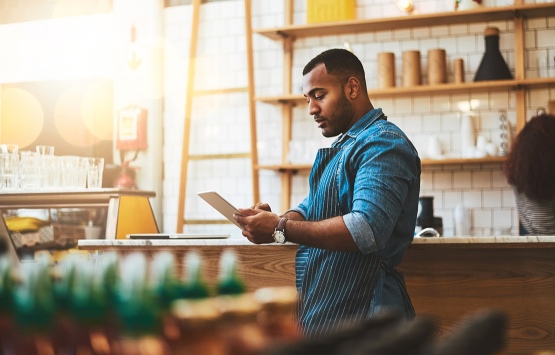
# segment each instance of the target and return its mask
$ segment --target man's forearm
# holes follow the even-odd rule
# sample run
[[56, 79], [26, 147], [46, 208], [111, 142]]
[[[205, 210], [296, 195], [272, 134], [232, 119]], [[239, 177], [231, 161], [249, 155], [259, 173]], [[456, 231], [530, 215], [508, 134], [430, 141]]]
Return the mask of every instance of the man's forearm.
[[299, 212], [292, 210], [290, 210], [286, 212], [280, 217], [285, 217], [295, 221], [305, 221], [305, 219], [302, 214], [299, 213]]
[[305, 221], [303, 217], [298, 212], [290, 211], [283, 216], [292, 219], [286, 223], [285, 233], [287, 240], [293, 243], [329, 250], [357, 252], [360, 251], [358, 247], [354, 241], [341, 216], [319, 221]]

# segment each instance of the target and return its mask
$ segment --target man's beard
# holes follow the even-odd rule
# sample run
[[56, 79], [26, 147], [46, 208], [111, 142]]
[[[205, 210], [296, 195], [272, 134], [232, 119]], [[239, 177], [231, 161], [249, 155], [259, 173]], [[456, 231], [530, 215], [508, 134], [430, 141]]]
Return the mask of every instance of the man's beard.
[[345, 132], [347, 128], [350, 124], [354, 111], [350, 102], [345, 95], [343, 87], [342, 86], [339, 100], [334, 111], [327, 121], [329, 125], [328, 130], [322, 130], [322, 134], [326, 137], [333, 137]]

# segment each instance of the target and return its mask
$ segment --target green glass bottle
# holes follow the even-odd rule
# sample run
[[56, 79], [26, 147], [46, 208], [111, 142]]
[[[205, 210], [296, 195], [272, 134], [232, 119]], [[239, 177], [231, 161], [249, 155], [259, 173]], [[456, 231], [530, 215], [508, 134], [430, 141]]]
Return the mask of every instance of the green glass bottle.
[[54, 347], [52, 340], [52, 333], [56, 309], [51, 274], [51, 269], [49, 259], [41, 258], [32, 263], [25, 263], [20, 266], [20, 281], [16, 286], [14, 290], [13, 297], [14, 304], [13, 311], [15, 323], [18, 329], [17, 336], [15, 340], [15, 353], [20, 354], [29, 354], [29, 355], [48, 352], [56, 353]]
[[13, 265], [10, 259], [5, 256], [0, 256], [0, 349], [2, 349], [11, 347], [12, 339], [13, 338], [12, 334], [14, 330], [12, 321], [13, 299], [13, 294], [15, 285]]
[[184, 258], [184, 263], [185, 269], [183, 273], [183, 277], [181, 291], [178, 298], [193, 299], [204, 299], [210, 295], [210, 291], [208, 286], [204, 281], [202, 277], [202, 259], [199, 253], [193, 251], [187, 253]]
[[227, 250], [222, 253], [220, 260], [220, 269], [219, 278], [217, 284], [217, 295], [238, 295], [244, 293], [246, 288], [241, 278], [239, 277], [237, 267], [237, 256], [232, 250]]
[[176, 274], [174, 256], [171, 252], [158, 252], [153, 258], [151, 265], [151, 269], [150, 278], [153, 291], [158, 303], [164, 312], [167, 310], [172, 301], [179, 297], [179, 281]]
[[155, 293], [148, 283], [146, 275], [146, 257], [140, 253], [133, 253], [124, 258], [120, 265], [120, 281], [117, 288], [117, 309], [120, 325], [120, 332], [118, 342], [118, 346], [122, 354], [167, 354], [169, 350], [162, 337], [161, 320], [162, 310]]

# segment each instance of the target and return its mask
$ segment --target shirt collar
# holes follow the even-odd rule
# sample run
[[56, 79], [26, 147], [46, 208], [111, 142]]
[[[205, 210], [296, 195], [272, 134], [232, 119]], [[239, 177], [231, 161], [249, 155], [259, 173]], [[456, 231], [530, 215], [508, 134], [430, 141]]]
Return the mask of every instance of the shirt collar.
[[377, 108], [369, 111], [352, 126], [346, 133], [340, 134], [333, 144], [333, 146], [346, 141], [350, 138], [355, 138], [368, 127], [376, 121], [381, 118], [388, 119], [383, 113], [381, 108]]

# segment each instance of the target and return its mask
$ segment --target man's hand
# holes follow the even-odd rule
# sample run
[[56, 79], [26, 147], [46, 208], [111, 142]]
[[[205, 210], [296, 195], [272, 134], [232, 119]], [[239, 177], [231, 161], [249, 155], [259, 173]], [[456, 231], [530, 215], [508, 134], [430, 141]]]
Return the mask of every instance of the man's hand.
[[274, 243], [273, 234], [280, 218], [277, 214], [270, 212], [271, 210], [269, 205], [259, 203], [253, 207], [260, 206], [260, 208], [248, 208], [244, 209], [240, 208], [238, 209], [241, 215], [235, 214], [234, 219], [243, 226], [243, 230], [242, 234], [250, 241], [255, 244]]
[[255, 205], [250, 207], [252, 209], [260, 209], [266, 211], [271, 212], [271, 209], [269, 205], [270, 204], [259, 202]]

